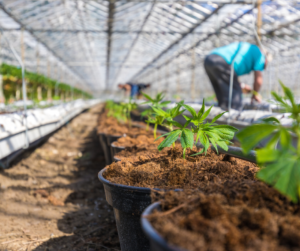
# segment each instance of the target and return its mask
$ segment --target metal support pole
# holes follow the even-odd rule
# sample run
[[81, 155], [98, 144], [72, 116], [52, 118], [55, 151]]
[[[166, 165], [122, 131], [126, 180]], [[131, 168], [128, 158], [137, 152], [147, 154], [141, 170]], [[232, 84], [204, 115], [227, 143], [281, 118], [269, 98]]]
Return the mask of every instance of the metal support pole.
[[25, 135], [26, 141], [24, 148], [25, 149], [29, 147], [29, 138], [28, 134], [27, 115], [27, 92], [25, 78], [25, 53], [24, 34], [24, 30], [22, 30], [21, 35], [21, 47], [22, 57], [21, 61], [22, 73], [22, 90], [24, 106], [23, 116], [25, 127]]
[[179, 95], [181, 87], [180, 89], [180, 67], [179, 63], [180, 65], [180, 60], [178, 59], [180, 59], [178, 56], [177, 61], [177, 65], [176, 63], [177, 69], [177, 73], [176, 71], [177, 75], [177, 80], [176, 91], [176, 95]]
[[257, 32], [259, 40], [261, 40], [261, 35], [262, 19], [262, 13], [261, 8], [262, 0], [257, 0], [257, 11], [258, 9], [257, 18]]
[[[192, 52], [192, 59], [191, 76], [191, 91], [190, 89], [191, 93], [191, 97], [192, 101], [195, 101], [195, 70], [196, 60], [195, 47], [193, 47]], [[192, 39], [192, 43], [193, 41], [194, 39]], [[192, 37], [194, 38], [194, 36]]]
[[[0, 73], [0, 104], [3, 103], [5, 103], [4, 89], [3, 86], [3, 77], [1, 71]], [[2, 69], [2, 59], [0, 54], [0, 69]], [[1, 33], [0, 35], [0, 53], [1, 51]]]

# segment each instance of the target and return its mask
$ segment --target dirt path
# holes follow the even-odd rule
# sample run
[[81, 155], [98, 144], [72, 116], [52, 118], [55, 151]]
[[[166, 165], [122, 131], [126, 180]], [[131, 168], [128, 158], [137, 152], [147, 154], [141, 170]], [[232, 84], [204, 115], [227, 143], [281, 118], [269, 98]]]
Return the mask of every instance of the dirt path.
[[14, 251], [31, 250], [39, 251], [80, 250], [88, 251], [99, 250], [120, 250], [118, 238], [112, 209], [106, 202], [103, 188], [96, 175], [104, 166], [104, 160], [96, 134], [96, 128], [98, 113], [102, 107], [98, 106], [85, 113], [81, 114], [66, 126], [50, 137], [47, 142], [35, 150], [23, 155], [19, 162], [9, 169], [0, 171], [0, 250]]

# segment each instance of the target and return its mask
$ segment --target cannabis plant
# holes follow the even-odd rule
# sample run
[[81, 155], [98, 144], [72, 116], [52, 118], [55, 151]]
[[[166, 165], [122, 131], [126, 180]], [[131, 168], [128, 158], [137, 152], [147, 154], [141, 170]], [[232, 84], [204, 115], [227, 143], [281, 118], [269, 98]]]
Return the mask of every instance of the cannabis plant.
[[124, 110], [123, 106], [113, 102], [113, 101], [111, 102], [107, 102], [106, 105], [106, 109], [108, 110], [107, 117], [112, 117], [116, 118], [119, 122], [126, 122], [127, 120], [127, 118], [124, 112]]
[[[186, 148], [192, 148], [194, 144], [194, 135], [196, 135], [196, 139], [195, 143], [199, 142], [203, 145], [203, 149], [199, 152], [191, 156], [194, 156], [199, 154], [206, 153], [211, 143], [218, 153], [218, 146], [225, 150], [228, 150], [228, 144], [231, 144], [230, 140], [234, 137], [234, 133], [239, 130], [231, 126], [227, 125], [219, 125], [215, 123], [225, 112], [222, 113], [213, 118], [210, 123], [206, 122], [205, 121], [211, 110], [213, 106], [212, 106], [207, 110], [205, 111], [204, 99], [202, 106], [198, 113], [192, 107], [185, 104], [180, 103], [184, 108], [190, 112], [191, 117], [185, 115], [186, 122], [183, 126], [175, 121], [171, 121], [171, 123], [179, 128], [161, 136], [167, 136], [162, 143], [158, 146], [158, 150], [162, 150], [163, 148], [171, 146], [177, 139], [180, 135], [180, 140], [183, 151], [183, 158], [185, 158]], [[193, 123], [191, 129], [187, 128], [189, 123]]]
[[[292, 115], [289, 117], [293, 119], [292, 126], [288, 128], [281, 125], [279, 121], [276, 118], [272, 117], [262, 120], [262, 124], [254, 124], [246, 128], [237, 134], [238, 139], [241, 141], [243, 151], [246, 153], [256, 146], [261, 140], [266, 139], [267, 144], [263, 148], [256, 150], [258, 164], [262, 167], [256, 175], [259, 179], [272, 186], [283, 194], [290, 198], [294, 202], [299, 202], [300, 188], [300, 104], [296, 104], [292, 91], [280, 82], [280, 84], [284, 92], [284, 96], [281, 96], [272, 91], [272, 95], [277, 102], [279, 106]], [[292, 134], [297, 138], [296, 148], [292, 144]]]
[[[157, 125], [162, 125], [166, 127], [171, 131], [173, 131], [173, 126], [174, 118], [182, 114], [185, 110], [180, 110], [183, 104], [183, 100], [176, 105], [176, 106], [171, 109], [163, 110], [162, 108], [153, 106], [152, 108], [154, 112], [154, 117], [149, 119], [148, 121], [150, 121], [155, 124], [154, 131], [154, 137], [156, 140], [156, 135]], [[173, 143], [173, 147], [175, 144], [176, 143]]]
[[162, 109], [160, 108], [164, 107], [171, 102], [169, 101], [161, 101], [165, 98], [164, 97], [163, 93], [159, 93], [155, 98], [152, 98], [148, 95], [144, 93], [142, 93], [143, 95], [148, 101], [147, 101], [142, 104], [148, 104], [152, 107], [148, 109], [147, 109], [140, 115], [144, 116], [148, 117], [147, 118], [145, 122], [147, 123], [147, 131], [150, 123], [154, 124], [154, 132], [153, 130], [154, 135], [154, 139], [156, 139], [156, 134], [158, 125], [162, 125], [165, 119], [162, 115], [155, 112], [154, 109], [157, 108]]
[[131, 111], [132, 111], [137, 108], [137, 105], [134, 101], [133, 103], [131, 98], [130, 98], [128, 103], [121, 103], [122, 109], [125, 116], [130, 127], [131, 127]]
[[170, 101], [162, 101], [164, 98], [164, 96], [162, 92], [160, 93], [158, 93], [155, 98], [152, 98], [148, 95], [144, 93], [141, 94], [148, 100], [145, 102], [141, 104], [148, 104], [153, 107], [164, 107], [168, 104], [172, 102]]

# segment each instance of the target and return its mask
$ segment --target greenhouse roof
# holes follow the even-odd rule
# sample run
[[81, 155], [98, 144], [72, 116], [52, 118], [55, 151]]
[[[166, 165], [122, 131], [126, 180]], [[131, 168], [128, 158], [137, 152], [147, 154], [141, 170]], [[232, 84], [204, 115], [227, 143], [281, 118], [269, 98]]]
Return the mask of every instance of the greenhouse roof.
[[[11, 50], [11, 46], [15, 49], [29, 71], [38, 72], [57, 80], [63, 81], [97, 95], [107, 89], [115, 89], [118, 83], [122, 83], [130, 81], [143, 82], [160, 81], [170, 88], [175, 85], [179, 74], [182, 82], [182, 78], [188, 84], [192, 83], [193, 74], [197, 73], [196, 80], [202, 79], [203, 75], [202, 59], [214, 48], [235, 41], [245, 41], [256, 43], [255, 31], [257, 29], [263, 45], [274, 57], [270, 71], [279, 65], [285, 71], [280, 71], [280, 77], [291, 85], [295, 84], [298, 75], [290, 74], [300, 67], [300, 48], [299, 44], [300, 14], [300, 1], [290, 0], [257, 1], [247, 0], [217, 0], [213, 1], [193, 0], [172, 1], [168, 0], [112, 0], [108, 1], [102, 0], [0, 0], [1, 54], [1, 60], [7, 64], [19, 65]], [[157, 83], [157, 88], [164, 88]]]

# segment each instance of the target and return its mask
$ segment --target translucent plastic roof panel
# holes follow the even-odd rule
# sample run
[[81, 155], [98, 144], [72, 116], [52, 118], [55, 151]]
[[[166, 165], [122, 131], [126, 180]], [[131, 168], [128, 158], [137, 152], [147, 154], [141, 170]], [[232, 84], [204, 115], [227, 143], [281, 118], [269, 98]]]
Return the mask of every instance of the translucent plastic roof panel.
[[[115, 89], [118, 83], [123, 83], [128, 81], [143, 82], [159, 81], [159, 88], [167, 90], [177, 90], [179, 84], [185, 83], [185, 88], [195, 80], [202, 80], [202, 91], [212, 91], [203, 69], [203, 59], [213, 48], [237, 41], [257, 42], [254, 31], [258, 30], [263, 46], [274, 55], [274, 60], [264, 75], [269, 82], [276, 80], [269, 77], [278, 65], [285, 64], [285, 69], [277, 76], [295, 83], [295, 74], [291, 77], [291, 71], [299, 71], [300, 61], [300, 0], [263, 0], [259, 1], [247, 0], [217, 0], [213, 1], [195, 0], [77, 0], [0, 0], [0, 25], [2, 33], [0, 40], [2, 61], [17, 65], [6, 40], [15, 48], [19, 55], [23, 55], [27, 70], [40, 72], [53, 78], [66, 81], [73, 85], [84, 89], [96, 95], [107, 89]], [[256, 3], [261, 1], [262, 24], [259, 30], [257, 26], [258, 11]], [[22, 40], [24, 44], [24, 55], [21, 50]], [[245, 76], [249, 81], [250, 77]]]

